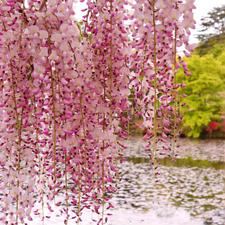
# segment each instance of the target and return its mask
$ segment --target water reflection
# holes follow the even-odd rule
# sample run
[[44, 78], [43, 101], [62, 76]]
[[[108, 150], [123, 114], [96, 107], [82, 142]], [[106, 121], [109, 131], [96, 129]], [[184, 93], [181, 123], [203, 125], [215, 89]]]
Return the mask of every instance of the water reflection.
[[[174, 162], [168, 159], [160, 159], [162, 164], [157, 171], [161, 174], [157, 178], [159, 182], [155, 182], [153, 171], [147, 155], [144, 150], [144, 143], [140, 138], [125, 141], [128, 148], [125, 154], [128, 160], [119, 165], [119, 168], [121, 180], [118, 184], [118, 192], [113, 195], [112, 201], [115, 207], [108, 212], [113, 214], [109, 220], [109, 225], [191, 225], [225, 225], [225, 188], [224, 159], [225, 141], [220, 139], [217, 143], [215, 140], [197, 141], [182, 139], [180, 141], [181, 146], [179, 155], [181, 158]], [[93, 219], [98, 219], [95, 214], [83, 211], [83, 220], [79, 225], [94, 225]], [[51, 217], [51, 219], [45, 221], [45, 225], [59, 225], [63, 224], [64, 216], [62, 214], [57, 217]], [[41, 224], [40, 219], [36, 218], [30, 225], [37, 225]], [[67, 225], [74, 224], [74, 221], [70, 221]]]
[[136, 211], [147, 212], [153, 210], [153, 211], [158, 207], [167, 213], [169, 208], [174, 210], [180, 208], [184, 209], [192, 216], [199, 219], [206, 224], [219, 225], [225, 225], [225, 212], [222, 207], [225, 205], [224, 186], [224, 174], [222, 169], [218, 170], [211, 168], [202, 168], [194, 167], [190, 168], [180, 167], [171, 167], [161, 166], [159, 169], [159, 176], [160, 181], [156, 184], [151, 171], [151, 167], [149, 163], [134, 163], [131, 161], [127, 161], [122, 164], [120, 169], [121, 171], [122, 180], [119, 184], [120, 188], [118, 192], [114, 197], [115, 202], [116, 201], [120, 208], [131, 209], [135, 209]]
[[[194, 218], [200, 220], [202, 224], [209, 225], [225, 225], [225, 175], [224, 171], [225, 165], [225, 140], [205, 140], [179, 139], [178, 143], [180, 147], [178, 150], [178, 159], [174, 160], [167, 158], [157, 159], [162, 164], [157, 171], [161, 174], [156, 178], [160, 180], [157, 184], [155, 181], [148, 155], [144, 150], [145, 143], [140, 138], [136, 137], [124, 142], [128, 147], [125, 153], [127, 161], [122, 164], [120, 168], [122, 177], [119, 191], [115, 198], [120, 206], [127, 209], [132, 208], [138, 211], [146, 212], [154, 211], [157, 207], [161, 208], [163, 212], [168, 212], [168, 209], [179, 210], [183, 209], [187, 212]], [[176, 221], [174, 215], [170, 217]], [[189, 223], [192, 224], [193, 220]], [[177, 224], [176, 222], [171, 224]]]
[[[223, 139], [219, 140], [211, 139], [207, 139], [203, 140], [195, 139], [180, 138], [177, 143], [180, 147], [176, 149], [177, 156], [178, 154], [177, 158], [181, 158], [192, 157], [193, 159], [197, 159], [213, 161], [225, 161], [225, 140]], [[124, 143], [127, 147], [126, 151], [124, 153], [126, 158], [127, 157], [144, 157], [148, 158], [148, 154], [145, 151], [145, 144], [141, 138], [139, 137], [132, 137], [126, 141], [124, 141]], [[168, 145], [170, 141], [168, 139]], [[159, 146], [159, 150], [160, 148], [162, 146]]]
[[[174, 159], [170, 158], [158, 158], [157, 161], [160, 165], [168, 166], [181, 167], [191, 167], [208, 168], [221, 169], [225, 169], [225, 162], [223, 161], [213, 161], [197, 159], [193, 159], [192, 157], [188, 157], [186, 158], [178, 158]], [[125, 157], [126, 161], [130, 161], [134, 163], [134, 164], [141, 163], [149, 163], [150, 161], [150, 159], [149, 158], [139, 157]]]

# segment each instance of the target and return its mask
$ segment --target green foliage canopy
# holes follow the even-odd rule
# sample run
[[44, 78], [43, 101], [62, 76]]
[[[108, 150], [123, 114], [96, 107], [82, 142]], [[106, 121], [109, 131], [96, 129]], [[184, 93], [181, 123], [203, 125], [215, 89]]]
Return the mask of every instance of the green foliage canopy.
[[[222, 98], [223, 92], [225, 89], [225, 50], [216, 58], [213, 54], [209, 54], [202, 57], [195, 54], [189, 58], [185, 58], [185, 62], [187, 63], [189, 69], [193, 76], [187, 76], [180, 70], [177, 75], [178, 82], [182, 82], [186, 84], [186, 88], [180, 89], [180, 94], [185, 94], [188, 96], [181, 102], [187, 105], [183, 107], [182, 111], [184, 115], [183, 122], [184, 132], [190, 137], [198, 138], [205, 127], [213, 120], [219, 120], [221, 111], [224, 103], [224, 99]], [[219, 51], [216, 48], [215, 51]]]

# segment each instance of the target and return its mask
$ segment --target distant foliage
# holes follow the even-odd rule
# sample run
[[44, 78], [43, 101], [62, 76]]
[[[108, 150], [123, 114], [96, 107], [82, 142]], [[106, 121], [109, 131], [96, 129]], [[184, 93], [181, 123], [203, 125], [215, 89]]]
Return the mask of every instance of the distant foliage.
[[[220, 119], [220, 114], [223, 112], [224, 98], [221, 97], [224, 95], [225, 85], [225, 70], [224, 66], [225, 58], [225, 50], [216, 58], [213, 54], [209, 54], [202, 57], [198, 55], [194, 55], [190, 58], [185, 58], [185, 62], [187, 63], [191, 76], [186, 76], [181, 70], [178, 74], [178, 82], [183, 82], [187, 85], [179, 92], [182, 94], [186, 94], [187, 96], [184, 100], [180, 101], [187, 104], [183, 109], [184, 116], [183, 121], [183, 132], [187, 134], [187, 136], [197, 138], [199, 137], [201, 133], [211, 121]], [[215, 55], [218, 50], [219, 49], [215, 49]]]
[[216, 34], [224, 34], [225, 32], [225, 5], [220, 6], [222, 7], [216, 7], [211, 10], [207, 15], [208, 16], [204, 17], [201, 19], [202, 23], [201, 22], [202, 30], [199, 32], [202, 32], [198, 35], [198, 39], [201, 41], [205, 41], [212, 36], [213, 36]]
[[203, 56], [207, 54], [212, 54], [216, 57], [218, 56], [224, 51], [225, 47], [225, 34], [219, 34], [221, 35], [216, 35], [212, 37], [210, 37], [207, 41], [199, 43], [195, 50], [195, 54], [196, 53], [201, 56]]

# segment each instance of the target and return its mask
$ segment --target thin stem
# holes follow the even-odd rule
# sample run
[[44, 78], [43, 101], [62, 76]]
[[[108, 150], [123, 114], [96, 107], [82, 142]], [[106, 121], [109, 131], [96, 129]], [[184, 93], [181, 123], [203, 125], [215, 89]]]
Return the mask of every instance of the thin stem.
[[[21, 153], [21, 148], [22, 136], [21, 138], [22, 130], [22, 116], [20, 120], [19, 117], [19, 115], [17, 109], [18, 109], [17, 106], [16, 91], [17, 93], [16, 86], [15, 77], [13, 71], [13, 67], [12, 63], [10, 63], [11, 67], [12, 78], [13, 88], [13, 98], [14, 106], [16, 117], [16, 126], [18, 138], [18, 157], [17, 168], [18, 176], [19, 177], [20, 171]], [[19, 196], [17, 192], [16, 197], [16, 213], [17, 211], [16, 218], [17, 223], [18, 221], [18, 216], [19, 200]], [[19, 178], [18, 178], [17, 179], [17, 188], [19, 188], [20, 184]], [[23, 107], [22, 109], [22, 115], [23, 113]]]
[[[105, 143], [104, 139], [102, 142], [102, 166], [101, 164], [102, 170], [102, 175], [101, 173], [102, 177], [102, 225], [104, 225], [104, 214], [105, 198], [105, 185], [104, 178], [105, 174], [104, 159]], [[105, 113], [103, 113], [103, 133], [105, 129]], [[104, 85], [104, 94], [103, 96], [104, 100], [104, 104], [106, 100], [106, 95], [105, 84]]]
[[34, 104], [34, 112], [36, 124], [35, 125], [35, 132], [36, 146], [38, 154], [39, 168], [39, 173], [38, 171], [39, 175], [39, 179], [40, 179], [41, 171], [41, 159], [40, 155], [39, 140], [39, 133], [38, 124], [38, 120], [36, 115], [37, 111], [37, 108], [35, 104], [35, 98], [34, 96], [32, 100], [31, 98], [32, 102], [33, 106]]
[[[55, 81], [53, 72], [52, 67], [50, 61], [49, 62], [50, 69], [51, 83], [51, 88], [52, 100], [52, 104], [53, 122], [53, 134], [52, 138], [53, 144], [53, 159], [54, 177], [54, 193], [53, 191], [54, 201], [55, 199], [55, 195], [56, 177], [56, 109], [55, 102], [56, 98], [55, 87]], [[50, 55], [52, 51], [51, 46], [51, 37], [49, 33], [48, 27], [46, 21], [45, 22], [45, 26], [47, 31], [49, 35], [48, 38], [48, 40], [50, 52]]]
[[47, 9], [46, 4], [46, 0], [43, 0], [43, 1], [40, 7], [39, 11], [41, 11], [45, 6]]
[[80, 105], [81, 117], [82, 123], [83, 135], [85, 147], [85, 185], [87, 182], [87, 149], [86, 134], [85, 123], [84, 119], [83, 106], [82, 98], [82, 94], [80, 94]]
[[112, 95], [113, 79], [113, 61], [112, 57], [113, 45], [112, 41], [113, 35], [112, 36], [113, 28], [113, 20], [112, 11], [113, 9], [112, 0], [110, 2], [110, 10], [111, 14], [110, 19], [110, 30], [111, 34], [110, 45], [110, 63], [109, 67], [110, 77], [110, 91], [109, 95], [110, 101], [110, 126], [112, 126]]
[[[44, 192], [45, 180], [44, 181], [45, 168], [43, 164], [42, 171], [42, 176], [43, 174], [42, 178], [43, 176], [42, 180], [42, 184], [41, 195], [42, 209], [42, 214], [43, 224], [44, 222], [44, 195], [45, 193]], [[46, 161], [46, 158], [44, 158], [44, 165]]]
[[64, 161], [65, 165], [65, 184], [66, 198], [66, 212], [67, 216], [66, 220], [66, 224], [68, 223], [68, 219], [69, 215], [68, 212], [69, 208], [68, 199], [68, 181], [67, 166], [67, 147], [65, 150], [65, 163]]
[[177, 50], [177, 26], [175, 26], [175, 30], [174, 47], [174, 66], [173, 71], [174, 77], [173, 82], [175, 87], [174, 98], [175, 103], [174, 110], [174, 121], [173, 132], [172, 149], [172, 159], [174, 159], [175, 155], [175, 147], [177, 136], [177, 119], [178, 103], [177, 89], [176, 72], [176, 68], [177, 60], [176, 56]]
[[38, 153], [39, 169], [39, 178], [41, 183], [42, 181], [41, 193], [41, 197], [42, 213], [42, 217], [44, 221], [44, 177], [42, 176], [41, 178], [41, 173], [42, 175], [46, 172], [44, 172], [44, 165], [42, 169], [41, 167], [41, 158], [39, 144], [39, 137], [38, 120], [36, 115], [37, 109], [37, 108], [35, 104], [35, 97], [33, 98], [34, 110], [36, 124], [35, 127], [36, 142], [36, 146]]
[[[81, 204], [81, 193], [82, 195], [81, 188], [81, 166], [79, 162], [78, 173], [79, 173], [78, 186], [78, 192], [79, 190], [78, 199], [78, 214], [77, 212], [78, 218], [77, 222], [79, 225], [80, 218]], [[80, 155], [80, 150], [79, 152], [79, 157]]]
[[[105, 190], [105, 184], [104, 180], [105, 172], [104, 163], [104, 159], [103, 157], [102, 164], [102, 225], [104, 225], [104, 210], [105, 206], [104, 208], [105, 204], [105, 192], [104, 194]], [[104, 140], [103, 142], [103, 148], [102, 146], [103, 150], [103, 154], [104, 153], [105, 145]]]
[[156, 24], [155, 7], [155, 0], [153, 0], [153, 20], [154, 38], [154, 70], [155, 74], [154, 79], [154, 118], [153, 139], [153, 158], [154, 168], [156, 165], [156, 157], [157, 145], [156, 141], [157, 135], [157, 101], [157, 71], [158, 73], [157, 61], [156, 44]]
[[[20, 162], [21, 164], [21, 152], [22, 134], [22, 118], [24, 107], [22, 107], [21, 118], [20, 120], [19, 118], [19, 114], [17, 110], [18, 110], [16, 95], [17, 91], [16, 84], [17, 84], [14, 72], [13, 71], [13, 65], [11, 60], [10, 65], [10, 67], [12, 75], [13, 96], [14, 108], [16, 116], [16, 126], [18, 138], [18, 155], [17, 170], [18, 174], [17, 183], [16, 205], [16, 223], [18, 223], [18, 218], [19, 200], [19, 193], [18, 195], [20, 183], [19, 178], [21, 167]], [[20, 55], [22, 47], [22, 41], [23, 23], [23, 19], [24, 17], [22, 15], [22, 19], [20, 27], [19, 44], [18, 57], [19, 55], [19, 75], [20, 73], [21, 58]], [[22, 13], [24, 13], [23, 6], [22, 8]], [[9, 49], [9, 46], [8, 47]]]
[[55, 88], [53, 74], [52, 67], [51, 69], [51, 85], [52, 95], [52, 99], [53, 115], [53, 143], [54, 159], [53, 165], [54, 167], [54, 200], [55, 198], [55, 192], [56, 176], [56, 117], [55, 100]]

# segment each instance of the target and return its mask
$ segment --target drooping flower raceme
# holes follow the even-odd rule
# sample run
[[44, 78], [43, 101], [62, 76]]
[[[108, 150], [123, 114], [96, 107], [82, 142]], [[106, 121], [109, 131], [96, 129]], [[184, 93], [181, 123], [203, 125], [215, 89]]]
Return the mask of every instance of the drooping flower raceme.
[[[43, 206], [41, 211], [35, 210], [34, 214], [39, 214], [44, 218], [49, 216], [44, 211], [45, 206], [53, 213], [52, 202], [65, 214], [65, 223], [71, 218], [77, 221], [81, 220], [82, 209], [88, 208], [101, 215], [102, 224], [106, 221], [104, 209], [112, 207], [108, 201], [111, 192], [116, 191], [117, 164], [121, 144], [117, 137], [126, 137], [126, 132], [121, 128], [126, 128], [125, 112], [129, 110], [130, 105], [128, 98], [133, 91], [135, 102], [144, 118], [144, 126], [148, 129], [145, 138], [149, 144], [153, 133], [153, 144], [157, 144], [160, 139], [164, 140], [171, 130], [177, 131], [178, 118], [176, 121], [179, 100], [175, 75], [178, 67], [177, 48], [183, 44], [186, 46], [186, 55], [192, 50], [188, 43], [188, 37], [194, 25], [192, 14], [193, 1], [174, 1], [148, 0], [132, 1], [116, 0], [86, 1], [87, 7], [83, 23], [78, 23], [73, 19], [77, 9], [73, 7], [74, 0], [61, 1], [57, 0], [25, 1], [2, 0], [0, 4], [0, 77], [1, 81], [0, 92], [1, 97], [0, 108], [1, 117], [0, 130], [0, 151], [1, 179], [0, 183], [1, 197], [1, 221], [5, 224], [22, 222], [26, 219], [32, 220], [31, 212], [37, 201]], [[161, 138], [157, 138], [160, 117], [164, 127]], [[155, 158], [157, 147], [153, 152]], [[165, 152], [168, 147], [164, 146]]]
[[[131, 86], [134, 90], [134, 97], [144, 119], [143, 126], [146, 130], [145, 140], [148, 140], [149, 143], [146, 148], [155, 163], [155, 158], [161, 155], [171, 155], [169, 150], [172, 148], [172, 157], [174, 153], [175, 144], [178, 133], [178, 126], [180, 122], [179, 113], [179, 105], [178, 88], [180, 85], [176, 83], [176, 74], [177, 70], [180, 66], [177, 57], [179, 48], [185, 45], [184, 53], [187, 54], [192, 51], [192, 46], [188, 45], [188, 40], [190, 33], [190, 28], [194, 28], [194, 23], [192, 10], [194, 9], [193, 1], [173, 1], [157, 0], [147, 1], [144, 0], [133, 3], [133, 25], [133, 48], [132, 65], [131, 69], [134, 71], [132, 79]], [[173, 135], [172, 147], [169, 146], [166, 139], [168, 135]], [[164, 143], [160, 151], [159, 142]]]

